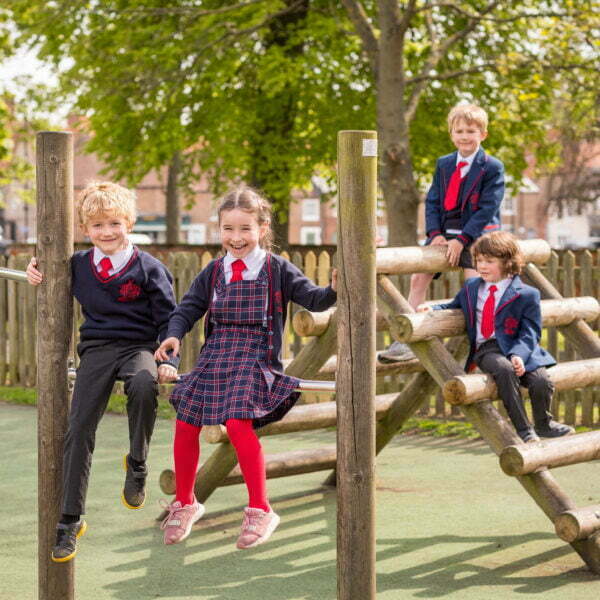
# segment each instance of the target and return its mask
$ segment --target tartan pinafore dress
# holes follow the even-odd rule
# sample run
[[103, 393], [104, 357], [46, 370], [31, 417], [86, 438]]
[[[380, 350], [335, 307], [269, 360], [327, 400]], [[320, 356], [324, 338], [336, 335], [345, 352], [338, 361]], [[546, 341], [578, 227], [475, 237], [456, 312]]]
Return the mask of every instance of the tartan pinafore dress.
[[255, 429], [281, 419], [297, 401], [299, 393], [294, 391], [298, 386], [298, 379], [279, 373], [272, 372], [268, 365], [269, 349], [269, 339], [267, 327], [267, 301], [269, 290], [268, 257], [256, 280], [243, 280], [226, 284], [222, 259], [218, 261], [213, 279], [215, 283], [212, 303], [206, 317], [211, 319], [212, 331], [206, 340], [195, 367], [173, 390], [170, 400], [177, 412], [177, 419], [195, 426], [224, 424], [227, 419], [252, 419]]

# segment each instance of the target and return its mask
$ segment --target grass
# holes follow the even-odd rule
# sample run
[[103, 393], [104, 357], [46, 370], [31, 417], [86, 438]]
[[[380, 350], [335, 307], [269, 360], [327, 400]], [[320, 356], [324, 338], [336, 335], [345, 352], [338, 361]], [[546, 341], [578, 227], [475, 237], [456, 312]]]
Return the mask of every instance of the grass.
[[[37, 405], [37, 391], [33, 388], [0, 386], [0, 400], [8, 403], [33, 406]], [[111, 394], [107, 408], [107, 412], [122, 415], [126, 415], [126, 396], [121, 394]], [[163, 395], [159, 395], [158, 402], [158, 418], [172, 419], [175, 413], [168, 401], [167, 397]]]

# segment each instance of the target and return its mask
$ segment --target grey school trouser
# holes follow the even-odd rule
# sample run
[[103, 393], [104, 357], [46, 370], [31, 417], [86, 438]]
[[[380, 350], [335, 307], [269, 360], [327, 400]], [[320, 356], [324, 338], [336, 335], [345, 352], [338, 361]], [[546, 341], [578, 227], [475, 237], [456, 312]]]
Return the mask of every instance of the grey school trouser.
[[77, 351], [80, 359], [69, 416], [68, 430], [65, 439], [63, 467], [63, 497], [62, 510], [63, 514], [77, 515], [85, 513], [85, 501], [97, 427], [104, 413], [116, 379], [122, 379], [127, 397], [127, 410], [129, 430], [129, 454], [136, 461], [145, 462], [148, 452], [148, 448], [156, 417], [158, 388], [157, 379], [157, 368], [153, 353], [157, 346], [155, 342], [142, 342], [122, 340], [91, 340], [78, 343]]
[[484, 372], [492, 375], [496, 383], [499, 395], [514, 426], [517, 431], [522, 431], [527, 429], [531, 426], [524, 409], [520, 388], [520, 384], [528, 389], [531, 402], [535, 427], [546, 426], [552, 416], [549, 411], [551, 401], [554, 390], [554, 386], [549, 379], [545, 368], [541, 367], [520, 377], [515, 374], [511, 361], [503, 355], [496, 340], [492, 339], [482, 344], [474, 354], [474, 360], [479, 368]]

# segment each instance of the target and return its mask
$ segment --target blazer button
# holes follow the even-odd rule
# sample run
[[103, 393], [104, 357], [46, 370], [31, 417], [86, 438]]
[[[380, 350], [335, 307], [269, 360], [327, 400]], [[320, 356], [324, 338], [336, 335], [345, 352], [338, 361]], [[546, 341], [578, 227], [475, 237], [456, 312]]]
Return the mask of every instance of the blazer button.
[[273, 348], [273, 345], [269, 345], [268, 348], [270, 350], [274, 349]]

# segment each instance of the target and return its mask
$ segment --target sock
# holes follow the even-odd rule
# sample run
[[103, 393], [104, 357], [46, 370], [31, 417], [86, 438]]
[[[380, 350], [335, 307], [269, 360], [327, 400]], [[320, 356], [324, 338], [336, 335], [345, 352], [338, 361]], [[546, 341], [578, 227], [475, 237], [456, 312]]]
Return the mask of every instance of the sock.
[[247, 487], [249, 499], [248, 506], [252, 508], [258, 508], [268, 512], [270, 508], [266, 490], [266, 474], [263, 450], [259, 440], [252, 426], [251, 420], [229, 419], [225, 424], [231, 442], [235, 448], [241, 470]]
[[201, 427], [190, 425], [177, 419], [176, 422], [174, 444], [174, 455], [176, 479], [176, 495], [175, 500], [180, 501], [182, 505], [186, 505], [193, 504], [195, 499], [194, 492], [194, 487], [200, 454], [200, 449], [199, 438]]
[[80, 519], [81, 515], [76, 515], [62, 514], [62, 515], [59, 522], [65, 525], [69, 525], [78, 522]]

